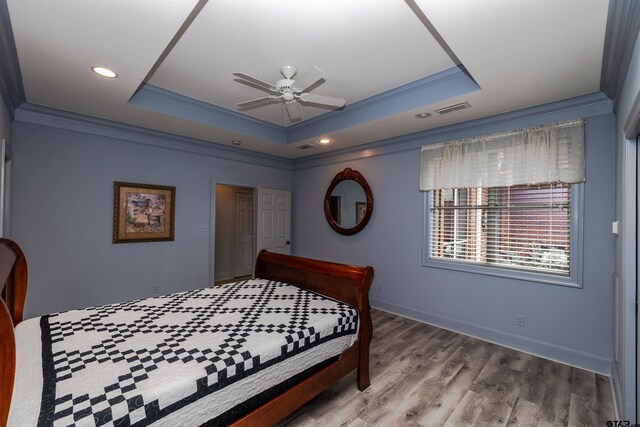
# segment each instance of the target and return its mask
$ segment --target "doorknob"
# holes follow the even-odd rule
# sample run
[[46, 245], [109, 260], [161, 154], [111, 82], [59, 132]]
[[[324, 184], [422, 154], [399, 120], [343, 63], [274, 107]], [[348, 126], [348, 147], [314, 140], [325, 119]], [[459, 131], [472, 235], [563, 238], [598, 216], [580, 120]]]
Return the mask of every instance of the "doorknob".
[[290, 241], [286, 241], [285, 245], [286, 244], [289, 245], [290, 243]]

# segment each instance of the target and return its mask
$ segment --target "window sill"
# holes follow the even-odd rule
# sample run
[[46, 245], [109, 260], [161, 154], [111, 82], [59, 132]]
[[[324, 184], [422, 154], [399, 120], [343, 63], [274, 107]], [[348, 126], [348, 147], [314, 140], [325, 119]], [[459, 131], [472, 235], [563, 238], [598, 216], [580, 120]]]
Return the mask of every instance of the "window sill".
[[427, 259], [423, 262], [423, 266], [431, 268], [437, 268], [463, 272], [467, 273], [478, 274], [500, 277], [516, 280], [541, 283], [553, 285], [577, 288], [582, 288], [582, 282], [576, 278], [574, 274], [570, 276], [562, 276], [532, 271], [513, 269], [506, 267], [502, 267], [483, 265], [465, 262]]

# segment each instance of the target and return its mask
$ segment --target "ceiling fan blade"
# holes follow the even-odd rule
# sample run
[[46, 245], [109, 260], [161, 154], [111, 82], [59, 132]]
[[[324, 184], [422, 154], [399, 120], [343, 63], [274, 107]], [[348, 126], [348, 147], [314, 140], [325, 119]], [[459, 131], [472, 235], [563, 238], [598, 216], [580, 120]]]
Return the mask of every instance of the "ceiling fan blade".
[[300, 95], [300, 100], [304, 102], [317, 104], [331, 106], [337, 108], [343, 107], [346, 102], [344, 99], [340, 98], [321, 95], [310, 93], [304, 93]]
[[299, 78], [295, 80], [294, 85], [293, 84], [295, 93], [300, 93], [307, 89], [315, 83], [322, 79], [325, 73], [320, 69], [316, 67], [311, 67], [308, 71]]
[[298, 121], [302, 118], [302, 114], [300, 106], [297, 102], [293, 101], [285, 103], [285, 107], [290, 118], [292, 122], [297, 121]]
[[264, 102], [277, 100], [280, 97], [270, 96], [267, 96], [259, 98], [243, 102], [237, 104], [237, 106], [242, 107], [250, 106], [255, 104], [264, 103]]
[[269, 83], [264, 81], [240, 72], [237, 72], [232, 74], [236, 76], [246, 80], [256, 85], [266, 89], [274, 92], [278, 92], [278, 91], [277, 87]]

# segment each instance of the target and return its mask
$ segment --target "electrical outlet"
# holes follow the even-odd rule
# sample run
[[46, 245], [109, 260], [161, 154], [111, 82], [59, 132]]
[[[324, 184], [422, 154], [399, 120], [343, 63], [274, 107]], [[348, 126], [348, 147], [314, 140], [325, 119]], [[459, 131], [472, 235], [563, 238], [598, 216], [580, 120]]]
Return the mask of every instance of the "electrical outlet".
[[153, 285], [153, 293], [154, 295], [158, 295], [160, 291], [159, 290], [159, 286], [157, 285]]
[[208, 232], [208, 226], [206, 224], [202, 224], [201, 226], [200, 224], [200, 232]]
[[382, 292], [382, 288], [380, 284], [376, 284], [375, 286], [374, 284], [374, 290], [376, 293], [380, 293]]
[[525, 326], [525, 316], [523, 315], [516, 315], [516, 326], [523, 327]]

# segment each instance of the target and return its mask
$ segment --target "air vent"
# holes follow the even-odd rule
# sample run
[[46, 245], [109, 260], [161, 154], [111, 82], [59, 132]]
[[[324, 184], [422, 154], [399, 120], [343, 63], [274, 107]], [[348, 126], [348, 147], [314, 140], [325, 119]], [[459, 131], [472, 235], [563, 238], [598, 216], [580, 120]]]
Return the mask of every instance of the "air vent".
[[311, 144], [304, 144], [296, 147], [296, 148], [303, 150], [315, 147], [315, 145]]
[[438, 109], [434, 110], [439, 114], [445, 114], [464, 109], [471, 107], [471, 105], [466, 101], [461, 103], [455, 104]]

